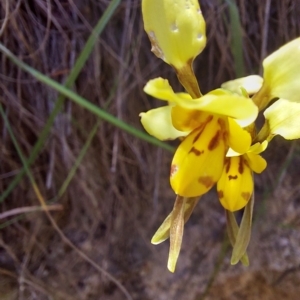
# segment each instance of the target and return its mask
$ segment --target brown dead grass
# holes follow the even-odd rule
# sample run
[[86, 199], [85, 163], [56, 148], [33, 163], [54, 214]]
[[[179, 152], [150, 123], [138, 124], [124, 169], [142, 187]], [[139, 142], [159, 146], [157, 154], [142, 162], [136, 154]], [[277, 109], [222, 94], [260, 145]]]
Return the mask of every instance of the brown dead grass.
[[[102, 121], [85, 157], [67, 190], [55, 203], [63, 206], [63, 210], [51, 213], [65, 237], [74, 245], [126, 287], [133, 299], [200, 299], [217, 260], [223, 238], [224, 217], [214, 194], [210, 194], [202, 201], [187, 227], [177, 273], [173, 276], [166, 271], [167, 245], [153, 247], [149, 241], [154, 231], [172, 207], [174, 196], [169, 186], [168, 177], [171, 154], [140, 141]], [[23, 215], [0, 231], [0, 299], [126, 299], [119, 287], [68, 245], [43, 212], [39, 211]], [[74, 86], [76, 92], [130, 124], [140, 128], [138, 113], [161, 104], [143, 94], [142, 89], [146, 81], [157, 76], [168, 78], [176, 89], [180, 87], [171, 68], [154, 57], [141, 22], [140, 1], [124, 0], [107, 26]], [[64, 82], [92, 29], [110, 1], [52, 0], [0, 0], [1, 26], [1, 42], [22, 60], [60, 83]], [[270, 162], [268, 171], [257, 179], [259, 226], [254, 226], [253, 244], [259, 246], [259, 252], [252, 247], [250, 251], [253, 267], [249, 270], [230, 266], [226, 259], [219, 280], [212, 289], [213, 299], [222, 299], [214, 292], [219, 289], [226, 299], [248, 299], [241, 296], [231, 297], [232, 284], [239, 278], [256, 289], [256, 280], [265, 287], [270, 285], [269, 275], [260, 280], [262, 270], [276, 270], [279, 275], [299, 264], [300, 251], [299, 216], [299, 172], [297, 166], [299, 158], [299, 148], [296, 143], [292, 158], [293, 163], [280, 178], [280, 189], [274, 187], [290, 145], [277, 139], [275, 150], [267, 153]], [[66, 101], [63, 110], [57, 117], [46, 143], [31, 169], [39, 189], [46, 200], [54, 199], [68, 174], [96, 121], [95, 117], [70, 101]], [[4, 57], [0, 55], [0, 99], [24, 153], [28, 157], [57, 99], [57, 93], [20, 70]], [[238, 1], [244, 36], [245, 65], [249, 75], [258, 72], [263, 57], [284, 43], [300, 35], [300, 0], [283, 1], [275, 0], [267, 10], [268, 1]], [[207, 91], [234, 77], [232, 57], [229, 50], [230, 35], [226, 23], [228, 12], [226, 1], [203, 0], [201, 4], [208, 28], [208, 45], [203, 54], [196, 60], [195, 69], [203, 91]], [[0, 119], [1, 128], [0, 145], [0, 190], [4, 191], [23, 166]], [[29, 180], [25, 177], [1, 205], [1, 212], [39, 204]], [[296, 296], [300, 284], [290, 284], [288, 290]], [[270, 246], [283, 251], [273, 251], [266, 259], [264, 250]], [[267, 197], [269, 202], [263, 202], [267, 188], [275, 192]], [[299, 282], [298, 272], [294, 272], [290, 282]], [[254, 293], [249, 299], [270, 299]]]

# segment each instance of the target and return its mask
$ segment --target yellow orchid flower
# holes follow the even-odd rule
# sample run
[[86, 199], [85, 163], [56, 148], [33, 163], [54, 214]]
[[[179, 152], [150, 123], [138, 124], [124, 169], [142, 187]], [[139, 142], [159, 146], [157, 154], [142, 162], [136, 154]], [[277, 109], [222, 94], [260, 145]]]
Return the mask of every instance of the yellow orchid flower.
[[241, 127], [250, 125], [256, 119], [258, 110], [251, 99], [222, 89], [215, 90], [195, 100], [188, 93], [175, 93], [166, 79], [156, 78], [147, 83], [144, 90], [148, 94], [161, 100], [168, 101], [168, 105], [140, 114], [142, 123], [148, 133], [162, 140], [173, 139], [180, 137], [184, 138], [177, 150], [172, 161], [170, 179], [171, 185], [177, 196], [172, 212], [163, 223], [152, 239], [153, 244], [159, 243], [170, 237], [170, 249], [168, 263], [168, 269], [174, 273], [181, 246], [184, 224], [188, 219], [200, 196], [206, 193], [220, 178], [223, 168], [225, 155], [229, 147], [240, 153], [246, 152], [250, 148], [251, 137], [249, 133]]
[[[240, 153], [244, 153], [249, 149], [251, 141], [251, 136], [247, 131], [242, 129], [238, 123], [246, 126], [252, 123], [256, 119], [258, 111], [252, 100], [221, 89], [214, 90], [200, 98], [194, 99], [186, 93], [175, 93], [167, 81], [161, 78], [157, 78], [148, 82], [144, 89], [145, 92], [153, 96], [162, 100], [169, 101], [170, 105], [141, 114], [141, 121], [145, 129], [151, 134], [161, 139], [169, 139], [186, 136], [178, 148], [174, 156], [171, 166], [170, 182], [173, 189], [176, 194], [184, 197], [195, 197], [205, 194], [218, 180], [221, 175], [224, 163], [224, 157], [229, 147]], [[160, 127], [156, 126], [160, 123]]]
[[266, 168], [267, 164], [264, 158], [262, 158], [259, 154], [265, 150], [269, 142], [265, 141], [262, 143], [257, 143], [251, 146], [247, 152], [242, 155], [240, 155], [231, 150], [227, 154], [222, 174], [217, 184], [217, 189], [220, 202], [224, 208], [232, 212], [239, 210], [245, 207], [249, 200], [253, 192], [254, 184], [252, 170], [256, 173], [261, 173]]

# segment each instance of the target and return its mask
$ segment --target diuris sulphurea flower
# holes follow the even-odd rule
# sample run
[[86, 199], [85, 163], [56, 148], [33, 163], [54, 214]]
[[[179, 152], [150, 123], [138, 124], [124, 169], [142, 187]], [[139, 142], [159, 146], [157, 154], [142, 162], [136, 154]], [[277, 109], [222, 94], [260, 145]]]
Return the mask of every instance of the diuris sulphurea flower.
[[[155, 136], [160, 139], [173, 139], [179, 137], [185, 137], [178, 148], [175, 154], [172, 162], [170, 179], [172, 188], [176, 194], [185, 197], [194, 197], [202, 195], [208, 191], [218, 180], [221, 174], [223, 167], [225, 155], [229, 147], [239, 153], [243, 153], [250, 147], [251, 139], [250, 135], [247, 131], [242, 129], [238, 123], [242, 124], [246, 126], [253, 122], [257, 115], [257, 108], [250, 99], [232, 93], [221, 89], [215, 90], [197, 99], [192, 99], [190, 95], [186, 93], [175, 93], [167, 81], [161, 78], [157, 78], [148, 82], [144, 89], [146, 93], [162, 100], [168, 101], [168, 105], [141, 114], [141, 121], [144, 127], [150, 134]], [[165, 134], [171, 134], [169, 137]]]
[[[205, 23], [197, 0], [142, 0], [142, 11], [145, 30], [149, 37], [154, 54], [173, 67], [186, 92], [174, 92], [168, 81], [162, 78], [156, 78], [149, 81], [143, 89], [147, 94], [160, 100], [165, 101], [166, 105], [140, 114], [142, 125], [149, 134], [161, 140], [173, 140], [179, 138], [180, 143], [171, 162], [170, 183], [176, 195], [173, 209], [151, 239], [152, 244], [158, 244], [170, 238], [168, 269], [174, 273], [181, 246], [184, 227], [200, 198], [216, 184], [220, 203], [225, 209], [228, 235], [233, 248], [231, 263], [235, 264], [240, 261], [245, 265], [250, 264], [246, 251], [250, 240], [254, 198], [254, 186], [253, 173], [260, 173], [265, 170], [267, 163], [261, 154], [269, 144], [273, 136], [280, 135], [287, 139], [300, 138], [300, 87], [298, 83], [300, 78], [300, 37], [277, 50], [263, 61], [264, 76], [252, 75], [226, 82], [219, 88], [202, 95], [191, 64], [206, 46]], [[255, 122], [259, 111], [264, 111], [265, 123], [257, 135]], [[237, 223], [234, 212], [244, 208], [243, 218], [239, 226]]]

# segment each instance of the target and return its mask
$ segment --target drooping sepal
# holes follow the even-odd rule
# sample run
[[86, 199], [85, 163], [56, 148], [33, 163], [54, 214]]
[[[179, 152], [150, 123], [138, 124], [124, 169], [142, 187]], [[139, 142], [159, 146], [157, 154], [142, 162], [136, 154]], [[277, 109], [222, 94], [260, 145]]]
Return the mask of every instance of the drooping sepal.
[[237, 233], [235, 245], [234, 244], [231, 260], [231, 264], [234, 265], [238, 263], [246, 253], [247, 248], [249, 244], [251, 236], [252, 220], [253, 215], [254, 199], [254, 193], [252, 193], [252, 195], [248, 203], [245, 208], [240, 226]]
[[[161, 243], [163, 242], [170, 237], [171, 218], [173, 211], [167, 216], [167, 217], [158, 229], [154, 235], [151, 240], [151, 243], [156, 245]], [[191, 198], [187, 198], [185, 202], [184, 211], [184, 223], [186, 223], [190, 217], [196, 205], [200, 199], [199, 197], [195, 197]]]
[[[234, 213], [225, 209], [226, 217], [227, 233], [232, 247], [234, 247], [236, 243], [236, 239], [239, 229]], [[245, 266], [249, 266], [249, 259], [247, 254], [245, 251], [245, 254], [241, 256], [240, 260], [243, 265]]]

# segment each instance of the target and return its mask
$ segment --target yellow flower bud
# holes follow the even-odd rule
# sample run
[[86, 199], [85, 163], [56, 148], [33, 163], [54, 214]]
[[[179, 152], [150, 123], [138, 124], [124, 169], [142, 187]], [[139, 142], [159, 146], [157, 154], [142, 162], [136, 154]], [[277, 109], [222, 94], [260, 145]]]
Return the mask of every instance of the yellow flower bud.
[[145, 30], [148, 35], [152, 45], [152, 50], [156, 55], [167, 63], [179, 70], [184, 67], [190, 62], [202, 51], [206, 44], [205, 23], [199, 4], [197, 0], [142, 0], [142, 10]]

